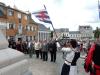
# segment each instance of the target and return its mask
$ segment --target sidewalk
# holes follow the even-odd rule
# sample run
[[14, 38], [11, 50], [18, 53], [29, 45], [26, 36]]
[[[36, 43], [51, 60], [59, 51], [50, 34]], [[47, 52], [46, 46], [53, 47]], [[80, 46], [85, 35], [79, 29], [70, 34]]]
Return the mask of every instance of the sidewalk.
[[31, 72], [32, 70], [33, 75], [59, 75], [57, 71], [58, 71], [57, 68], [57, 64], [49, 61], [50, 60], [46, 61], [42, 61], [41, 59], [36, 59], [34, 55], [33, 58], [27, 60], [29, 60], [30, 68]]
[[[49, 56], [48, 61], [43, 61], [39, 58], [38, 60], [35, 56], [34, 54], [32, 58], [29, 58], [27, 55], [28, 61], [29, 59], [30, 70], [32, 71], [33, 75], [60, 75], [61, 70], [64, 60], [62, 58], [62, 53], [58, 52], [57, 55], [57, 59], [55, 63], [54, 62], [50, 62], [50, 53]], [[86, 73], [85, 74], [83, 63], [84, 65], [84, 59], [81, 59], [81, 57], [78, 61], [78, 75], [90, 75]]]

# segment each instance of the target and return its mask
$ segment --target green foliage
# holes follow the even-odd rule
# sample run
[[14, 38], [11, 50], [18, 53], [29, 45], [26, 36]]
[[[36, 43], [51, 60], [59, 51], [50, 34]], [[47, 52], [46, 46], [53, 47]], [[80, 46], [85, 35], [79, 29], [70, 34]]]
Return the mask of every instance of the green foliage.
[[100, 31], [98, 27], [97, 27], [95, 31], [94, 32], [94, 38], [99, 38], [100, 35]]
[[62, 38], [64, 38], [66, 36], [63, 34]]
[[50, 34], [51, 38], [53, 38], [53, 32], [52, 30]]

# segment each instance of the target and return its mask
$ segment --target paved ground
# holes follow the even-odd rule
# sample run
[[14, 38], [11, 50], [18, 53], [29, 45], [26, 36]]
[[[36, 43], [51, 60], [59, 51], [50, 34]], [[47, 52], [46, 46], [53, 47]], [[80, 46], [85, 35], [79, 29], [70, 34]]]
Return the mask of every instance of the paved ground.
[[[48, 61], [43, 61], [40, 59], [36, 59], [35, 55], [34, 55], [32, 56], [34, 57], [30, 58], [27, 57], [29, 61], [30, 69], [32, 71], [33, 75], [60, 75], [61, 70], [64, 60], [62, 58], [62, 53], [59, 53], [58, 51], [57, 56], [57, 61], [55, 63], [51, 62], [50, 61], [50, 54], [49, 57]], [[83, 65], [84, 61], [83, 59], [79, 59], [78, 62], [78, 75], [88, 75], [90, 74], [86, 74], [84, 71]]]

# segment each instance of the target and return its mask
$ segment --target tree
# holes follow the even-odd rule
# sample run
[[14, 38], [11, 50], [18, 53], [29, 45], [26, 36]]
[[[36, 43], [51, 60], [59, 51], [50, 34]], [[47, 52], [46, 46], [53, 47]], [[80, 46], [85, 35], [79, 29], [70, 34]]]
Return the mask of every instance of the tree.
[[100, 35], [100, 31], [98, 27], [97, 27], [95, 31], [94, 32], [94, 38], [99, 38]]
[[52, 30], [50, 34], [51, 38], [53, 38], [53, 32]]
[[65, 38], [64, 32], [62, 38]]

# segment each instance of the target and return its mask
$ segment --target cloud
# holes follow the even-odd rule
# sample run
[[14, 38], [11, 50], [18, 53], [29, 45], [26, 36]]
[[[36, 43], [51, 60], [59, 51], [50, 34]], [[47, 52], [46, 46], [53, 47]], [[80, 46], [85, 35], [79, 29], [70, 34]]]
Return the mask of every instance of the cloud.
[[[98, 0], [0, 0], [2, 2], [6, 3], [8, 5], [13, 6], [15, 4], [18, 8], [19, 9], [24, 11], [28, 11], [29, 10], [31, 12], [37, 11], [38, 10], [43, 9], [43, 4], [45, 4], [47, 8], [47, 10], [53, 23], [55, 28], [59, 28], [64, 27], [70, 28], [70, 30], [74, 30], [78, 29], [77, 27], [81, 24], [90, 24], [94, 27], [95, 27], [94, 25], [98, 26], [99, 25], [98, 10]], [[40, 22], [34, 17], [33, 17], [35, 21]]]

